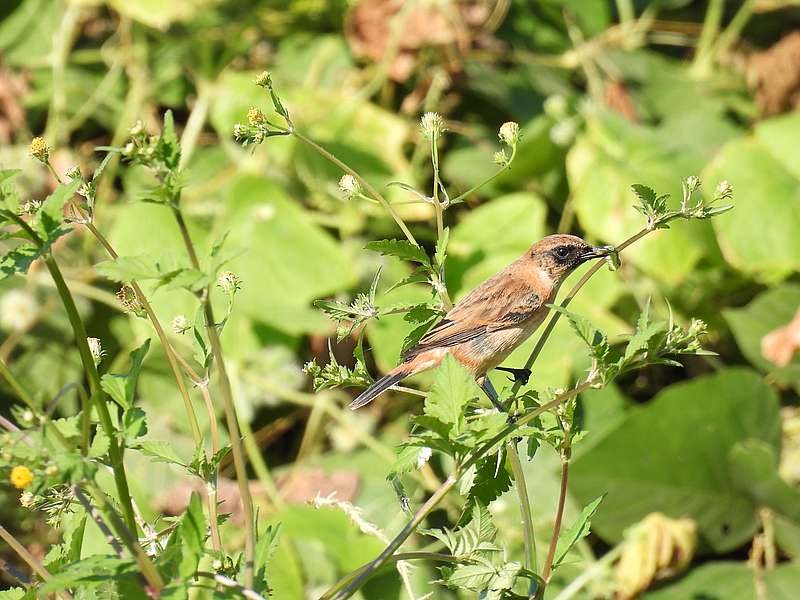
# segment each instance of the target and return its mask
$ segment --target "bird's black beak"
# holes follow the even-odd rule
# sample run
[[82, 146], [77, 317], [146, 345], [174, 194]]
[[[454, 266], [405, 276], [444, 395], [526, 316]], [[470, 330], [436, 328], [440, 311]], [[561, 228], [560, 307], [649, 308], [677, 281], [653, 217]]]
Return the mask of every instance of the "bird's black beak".
[[590, 260], [596, 258], [602, 258], [609, 255], [614, 253], [616, 250], [615, 246], [605, 245], [607, 246], [595, 246], [591, 247], [584, 252], [580, 257], [582, 261]]

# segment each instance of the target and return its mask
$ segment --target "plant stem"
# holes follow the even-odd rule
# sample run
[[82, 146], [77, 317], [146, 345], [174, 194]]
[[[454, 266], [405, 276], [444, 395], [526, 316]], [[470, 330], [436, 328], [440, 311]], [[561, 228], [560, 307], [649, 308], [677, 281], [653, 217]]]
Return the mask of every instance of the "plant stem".
[[417, 527], [425, 518], [444, 498], [457, 482], [461, 473], [465, 472], [487, 454], [498, 444], [519, 428], [546, 412], [595, 385], [595, 380], [591, 377], [572, 389], [557, 396], [551, 401], [540, 406], [508, 425], [491, 439], [469, 455], [468, 459], [449, 476], [415, 514], [406, 526], [395, 537], [379, 556], [359, 569], [360, 573], [343, 590], [337, 591], [342, 587], [338, 584], [321, 597], [320, 600], [343, 600], [350, 597], [369, 577], [372, 573], [388, 561], [405, 540], [413, 534]]
[[2, 359], [0, 359], [0, 374], [7, 382], [18, 397], [33, 411], [39, 411], [39, 407], [35, 403], [32, 398], [19, 382]]
[[[245, 566], [244, 581], [245, 587], [252, 588], [254, 575], [255, 535], [254, 508], [247, 475], [243, 448], [234, 398], [226, 368], [220, 339], [211, 304], [211, 287], [205, 289], [200, 298], [204, 311], [207, 333], [217, 371], [218, 383], [223, 400], [223, 404], [239, 490], [243, 507], [245, 526]], [[191, 263], [195, 269], [202, 270], [184, 218], [179, 208], [173, 204], [173, 213]]]
[[342, 161], [318, 144], [295, 129], [290, 129], [291, 134], [347, 173], [356, 178], [365, 189], [380, 202], [383, 207], [390, 215], [404, 234], [410, 243], [416, 246], [420, 246], [401, 217], [396, 212], [386, 199], [365, 179], [350, 167]]
[[486, 185], [501, 175], [507, 170], [508, 170], [515, 157], [517, 146], [515, 143], [512, 147], [511, 154], [506, 165], [501, 168], [488, 178], [465, 191], [449, 201], [449, 204], [452, 205], [460, 201]]
[[701, 33], [696, 46], [694, 59], [690, 70], [697, 75], [702, 75], [706, 73], [711, 63], [713, 45], [719, 31], [720, 26], [725, 3], [725, 0], [709, 0], [705, 16]]
[[417, 511], [413, 517], [401, 531], [374, 560], [362, 567], [358, 575], [351, 580], [344, 588], [339, 590], [337, 585], [323, 595], [319, 600], [343, 600], [353, 595], [369, 577], [372, 573], [392, 558], [394, 553], [410, 535], [412, 535], [421, 522], [427, 517], [456, 483], [460, 472], [456, 469]]
[[[201, 389], [208, 415], [212, 446], [212, 451], [215, 455], [219, 450], [219, 445], [216, 418], [212, 403], [208, 394], [207, 384], [182, 360], [169, 341], [163, 328], [155, 312], [143, 291], [136, 281], [131, 281], [130, 285], [147, 315], [162, 345], [180, 392], [189, 421], [190, 427], [195, 444], [200, 447], [203, 443], [203, 438], [195, 411], [178, 364], [179, 359], [184, 363], [187, 373]], [[217, 551], [223, 550], [219, 529], [217, 503], [217, 484], [218, 470], [215, 470], [212, 480], [206, 483], [208, 488], [207, 499], [212, 546]], [[86, 226], [113, 259], [118, 258], [118, 254], [110, 243], [95, 226], [92, 222], [85, 222]]]
[[575, 596], [585, 585], [595, 578], [601, 575], [606, 569], [610, 565], [621, 555], [627, 543], [626, 541], [622, 541], [584, 571], [558, 594], [553, 600], [569, 600]]
[[443, 211], [441, 203], [439, 199], [439, 172], [438, 131], [431, 132], [431, 158], [433, 174], [433, 189], [432, 196], [435, 213], [437, 233], [437, 239], [441, 239], [443, 235]]
[[536, 546], [530, 500], [528, 494], [525, 476], [516, 446], [513, 441], [507, 441], [506, 447], [518, 497], [523, 528], [524, 542], [525, 567], [530, 571], [537, 572], [537, 567]]
[[[42, 564], [9, 532], [0, 524], [0, 537], [26, 563], [35, 573], [41, 577], [43, 581], [47, 582], [51, 580], [52, 576]], [[59, 594], [65, 600], [72, 600], [72, 595], [66, 591], [60, 591]]]
[[568, 477], [569, 471], [569, 457], [562, 456], [562, 464], [560, 489], [553, 530], [547, 555], [542, 572], [542, 578], [544, 583], [537, 592], [537, 598], [543, 598], [545, 587], [549, 580], [552, 571], [552, 567], [559, 536], [560, 531], [562, 524], [567, 492]]

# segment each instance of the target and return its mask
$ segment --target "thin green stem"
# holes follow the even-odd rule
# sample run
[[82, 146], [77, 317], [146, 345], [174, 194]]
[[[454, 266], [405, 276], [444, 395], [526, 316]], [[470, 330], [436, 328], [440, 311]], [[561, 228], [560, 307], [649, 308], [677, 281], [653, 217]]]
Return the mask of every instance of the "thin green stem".
[[10, 370], [5, 362], [0, 358], [0, 374], [7, 382], [18, 397], [33, 411], [39, 411], [39, 408], [28, 393], [23, 387]]
[[[91, 397], [96, 407], [101, 424], [109, 440], [109, 456], [120, 501], [127, 526], [135, 533], [137, 530], [128, 483], [123, 461], [123, 447], [120, 445], [116, 430], [113, 424], [107, 403], [111, 401], [102, 389], [99, 375], [89, 347], [85, 328], [71, 293], [51, 252], [47, 251], [43, 258], [58, 291], [72, 328], [84, 371], [88, 379]], [[25, 231], [35, 245], [42, 250], [44, 244], [36, 232], [21, 218], [10, 212], [9, 217]]]
[[251, 464], [256, 475], [263, 487], [271, 503], [278, 508], [283, 508], [285, 504], [278, 488], [262, 455], [259, 447], [255, 440], [251, 427], [245, 420], [241, 420], [241, 426], [243, 434], [243, 442], [249, 463]]
[[714, 50], [714, 54], [718, 56], [728, 51], [738, 38], [752, 15], [755, 4], [755, 0], [745, 0], [741, 5], [731, 21], [719, 37], [719, 39]]
[[[0, 537], [31, 569], [35, 573], [40, 576], [43, 581], [48, 582], [52, 580], [52, 576], [46, 568], [9, 532], [0, 524]], [[72, 595], [66, 591], [61, 591], [57, 593], [65, 600], [72, 600]]]
[[450, 199], [449, 204], [451, 205], [456, 203], [480, 189], [491, 182], [509, 169], [516, 155], [517, 145], [514, 144], [511, 151], [511, 155], [505, 165], [492, 175], [483, 181], [475, 185], [454, 198]]
[[562, 524], [567, 492], [569, 469], [569, 456], [562, 456], [562, 461], [561, 478], [559, 496], [555, 517], [553, 530], [547, 554], [542, 573], [543, 584], [537, 591], [536, 598], [544, 598], [545, 587], [549, 581], [552, 571], [554, 557]]
[[361, 185], [374, 197], [380, 202], [383, 207], [391, 216], [406, 237], [414, 246], [420, 246], [402, 219], [396, 212], [386, 199], [365, 179], [350, 167], [342, 161], [318, 144], [295, 129], [290, 129], [291, 134], [307, 145], [312, 148], [322, 156], [358, 180]]
[[[235, 402], [226, 367], [218, 329], [211, 304], [211, 291], [208, 287], [201, 295], [206, 325], [206, 331], [216, 367], [219, 387], [221, 393], [238, 485], [243, 508], [245, 524], [245, 567], [244, 582], [246, 587], [252, 587], [254, 578], [255, 536], [254, 507], [246, 470], [246, 465]], [[173, 213], [191, 263], [196, 270], [202, 269], [186, 223], [178, 206], [173, 206]]]
[[432, 196], [435, 213], [437, 233], [437, 239], [441, 240], [443, 233], [443, 210], [442, 205], [439, 199], [439, 162], [438, 139], [439, 135], [438, 131], [431, 132], [431, 159], [433, 174], [433, 187]]
[[627, 545], [627, 541], [622, 541], [608, 552], [601, 558], [593, 563], [590, 567], [582, 572], [579, 576], [563, 589], [553, 600], [569, 600], [581, 591], [590, 581], [603, 575], [611, 564], [621, 555]]
[[87, 457], [91, 443], [91, 404], [89, 396], [81, 385], [76, 385], [76, 390], [79, 397], [81, 406], [81, 438], [80, 447], [82, 456]]
[[691, 68], [692, 72], [699, 74], [704, 74], [710, 66], [713, 46], [719, 32], [720, 26], [725, 4], [725, 0], [709, 0], [705, 16], [701, 33], [697, 43], [694, 59]]
[[524, 473], [517, 448], [513, 441], [507, 441], [506, 447], [518, 497], [523, 527], [524, 543], [525, 567], [531, 571], [537, 572], [537, 565], [535, 535], [531, 508], [531, 503], [528, 494], [526, 481]]
[[389, 561], [394, 553], [402, 544], [416, 529], [427, 516], [433, 510], [456, 483], [458, 479], [459, 471], [452, 473], [416, 513], [403, 529], [387, 546], [381, 554], [372, 561], [361, 568], [359, 573], [354, 577], [342, 588], [335, 586], [323, 595], [319, 600], [342, 600], [351, 597], [370, 576], [376, 570]]
[[[194, 441], [197, 446], [202, 446], [203, 439], [198, 420], [178, 363], [180, 357], [169, 341], [159, 320], [142, 289], [134, 280], [130, 284], [149, 319], [162, 345], [180, 392], [189, 421], [190, 427]], [[212, 480], [207, 482], [207, 501], [212, 544], [213, 548], [218, 551], [223, 550], [219, 528], [217, 502], [217, 485], [218, 469], [212, 475]], [[187, 373], [201, 389], [208, 415], [212, 446], [212, 451], [215, 455], [219, 450], [216, 415], [213, 409], [213, 404], [208, 396], [207, 386], [189, 366]], [[92, 222], [85, 222], [86, 227], [103, 247], [112, 259], [118, 258], [118, 254], [110, 243], [95, 226]]]

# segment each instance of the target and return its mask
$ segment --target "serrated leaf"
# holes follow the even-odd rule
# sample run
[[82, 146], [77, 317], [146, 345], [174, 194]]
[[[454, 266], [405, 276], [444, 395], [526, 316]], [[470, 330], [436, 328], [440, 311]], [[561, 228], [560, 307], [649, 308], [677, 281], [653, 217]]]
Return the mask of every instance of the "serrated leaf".
[[277, 549], [281, 530], [281, 523], [274, 525], [269, 525], [264, 532], [259, 534], [256, 546], [254, 560], [254, 569], [255, 573], [254, 584], [254, 590], [259, 593], [264, 593], [269, 590], [268, 579], [268, 568], [272, 557]]
[[104, 374], [101, 379], [101, 387], [121, 406], [126, 409], [131, 407], [134, 400], [137, 381], [142, 367], [143, 360], [149, 349], [150, 341], [148, 338], [141, 346], [130, 353], [131, 363], [130, 370], [125, 374]]
[[424, 409], [425, 414], [453, 427], [451, 434], [460, 432], [463, 425], [464, 410], [469, 400], [480, 395], [480, 391], [471, 374], [451, 355], [447, 354], [439, 367], [435, 371], [433, 383], [425, 402]]
[[416, 262], [429, 267], [431, 266], [429, 257], [421, 247], [412, 244], [406, 240], [391, 239], [387, 240], [373, 241], [368, 243], [365, 248], [379, 253], [383, 255], [388, 255], [397, 257], [401, 259]]
[[180, 541], [181, 557], [179, 568], [179, 573], [182, 577], [187, 578], [194, 576], [203, 553], [204, 544], [208, 525], [203, 510], [199, 495], [193, 491], [188, 507], [181, 518], [180, 524], [175, 534]]
[[36, 223], [36, 227], [47, 241], [51, 241], [58, 232], [64, 220], [63, 207], [75, 194], [83, 182], [78, 177], [65, 183], [59, 185], [54, 192], [47, 197], [37, 213]]
[[568, 320], [573, 329], [576, 333], [589, 348], [591, 354], [594, 358], [601, 359], [607, 354], [609, 348], [607, 338], [604, 333], [594, 327], [594, 326], [589, 320], [582, 316], [572, 312], [559, 305], [548, 305], [554, 310], [563, 314]]
[[144, 441], [138, 443], [134, 448], [146, 455], [154, 459], [158, 462], [163, 462], [183, 466], [187, 466], [183, 460], [169, 443], [164, 441]]
[[553, 568], [558, 567], [573, 546], [589, 534], [591, 524], [590, 520], [597, 510], [606, 495], [604, 493], [585, 507], [572, 525], [567, 529], [562, 531], [559, 536], [553, 563]]

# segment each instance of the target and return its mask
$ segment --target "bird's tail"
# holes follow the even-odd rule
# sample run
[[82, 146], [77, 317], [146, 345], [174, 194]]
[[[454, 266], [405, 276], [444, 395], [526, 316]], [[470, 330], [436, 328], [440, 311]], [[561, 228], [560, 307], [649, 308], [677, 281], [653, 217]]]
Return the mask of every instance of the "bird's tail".
[[396, 369], [377, 380], [349, 404], [351, 409], [355, 410], [364, 406], [376, 398], [393, 385], [405, 378], [410, 374], [405, 369], [397, 368]]

